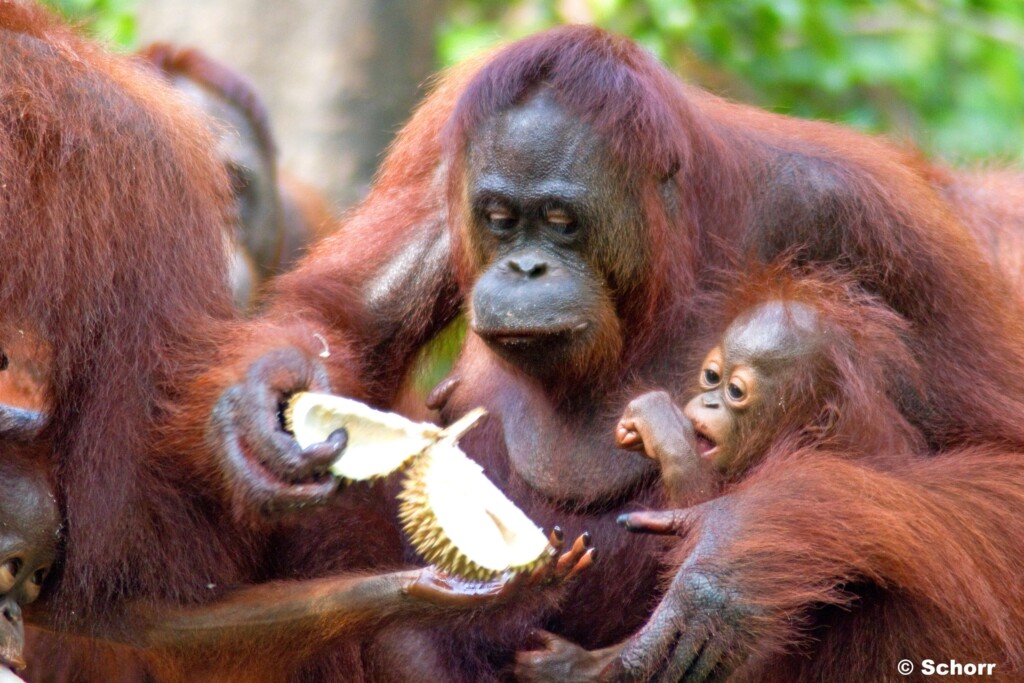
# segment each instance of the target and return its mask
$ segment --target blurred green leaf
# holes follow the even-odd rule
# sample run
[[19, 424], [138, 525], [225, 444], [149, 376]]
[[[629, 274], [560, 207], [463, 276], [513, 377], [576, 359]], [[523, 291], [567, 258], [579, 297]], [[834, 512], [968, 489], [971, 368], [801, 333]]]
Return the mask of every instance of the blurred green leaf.
[[796, 116], [841, 121], [871, 132], [885, 132], [915, 142], [934, 155], [968, 161], [991, 156], [1024, 161], [1024, 3], [1019, 0], [641, 0], [516, 0], [502, 4], [489, 0], [452, 0], [450, 18], [440, 26], [440, 55], [447, 65], [483, 48], [548, 26], [559, 20], [583, 20], [632, 37], [690, 79], [725, 95]]
[[135, 0], [43, 0], [44, 4], [48, 5], [74, 24], [81, 25], [88, 34], [115, 47], [128, 50], [135, 46], [136, 39]]

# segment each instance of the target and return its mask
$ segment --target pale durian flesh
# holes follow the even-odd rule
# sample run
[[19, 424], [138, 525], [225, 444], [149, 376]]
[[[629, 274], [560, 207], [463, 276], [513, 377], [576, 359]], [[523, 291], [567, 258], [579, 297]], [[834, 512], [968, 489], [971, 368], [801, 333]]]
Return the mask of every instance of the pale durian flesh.
[[500, 575], [530, 571], [555, 554], [543, 532], [485, 476], [482, 469], [457, 446], [457, 439], [476, 424], [486, 411], [474, 409], [447, 428], [414, 422], [396, 414], [379, 411], [353, 399], [302, 391], [291, 398], [285, 410], [285, 423], [301, 447], [324, 441], [336, 430], [343, 427], [348, 433], [347, 447], [330, 471], [348, 480], [360, 481], [386, 476], [412, 462], [400, 495], [400, 517], [405, 531], [418, 553], [428, 562], [449, 573], [473, 580], [486, 580]]
[[415, 549], [428, 562], [452, 574], [473, 580], [487, 580], [500, 575], [531, 571], [555, 553], [543, 532], [484, 475], [482, 468], [457, 447], [454, 438], [446, 438], [429, 448], [416, 459], [405, 480], [401, 494], [400, 518]]
[[285, 423], [301, 448], [324, 441], [336, 430], [343, 427], [348, 433], [347, 445], [341, 457], [330, 467], [333, 473], [348, 480], [361, 481], [385, 476], [399, 469], [443, 436], [443, 430], [436, 425], [414, 422], [399, 415], [374, 409], [358, 401], [333, 395], [301, 391], [291, 398], [285, 410]]

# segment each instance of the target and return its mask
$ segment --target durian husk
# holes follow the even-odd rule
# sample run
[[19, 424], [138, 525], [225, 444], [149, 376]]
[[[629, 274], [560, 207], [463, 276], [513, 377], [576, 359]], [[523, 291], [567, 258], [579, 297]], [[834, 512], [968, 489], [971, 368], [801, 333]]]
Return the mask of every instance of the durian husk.
[[384, 477], [411, 464], [400, 494], [400, 520], [413, 546], [426, 561], [451, 574], [471, 580], [482, 580], [533, 570], [555, 553], [543, 532], [488, 479], [481, 468], [458, 447], [457, 440], [487, 413], [481, 407], [469, 412], [447, 428], [412, 421], [396, 414], [377, 410], [358, 401], [328, 394], [301, 391], [290, 399], [284, 411], [285, 425], [302, 448], [326, 440], [336, 429], [345, 428], [349, 438], [344, 452], [330, 470], [337, 475], [356, 482]]
[[500, 576], [532, 571], [555, 554], [544, 533], [485, 476], [481, 467], [469, 458], [456, 444], [456, 438], [444, 438], [423, 452], [414, 462], [404, 479], [399, 515], [406, 533], [417, 552], [428, 562], [451, 574], [471, 580], [484, 581]]

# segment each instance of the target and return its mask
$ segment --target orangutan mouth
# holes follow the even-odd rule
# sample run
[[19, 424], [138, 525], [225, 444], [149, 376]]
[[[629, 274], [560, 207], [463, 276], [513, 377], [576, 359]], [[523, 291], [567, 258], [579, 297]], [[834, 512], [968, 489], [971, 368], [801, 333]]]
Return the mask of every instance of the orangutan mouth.
[[474, 331], [488, 342], [508, 347], [526, 346], [541, 343], [545, 344], [557, 341], [566, 340], [590, 327], [588, 322], [582, 322], [577, 324], [569, 326], [508, 329], [490, 329], [474, 326]]
[[707, 459], [712, 458], [718, 451], [718, 445], [713, 438], [709, 437], [707, 428], [703, 425], [699, 424], [694, 424], [696, 447], [697, 451], [702, 458]]

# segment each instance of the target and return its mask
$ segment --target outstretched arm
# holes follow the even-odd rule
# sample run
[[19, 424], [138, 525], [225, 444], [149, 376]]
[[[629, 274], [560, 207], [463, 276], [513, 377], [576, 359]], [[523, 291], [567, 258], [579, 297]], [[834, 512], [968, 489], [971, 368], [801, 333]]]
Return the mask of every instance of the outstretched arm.
[[[594, 552], [580, 537], [567, 551], [530, 574], [507, 576], [483, 583], [466, 581], [442, 573], [433, 567], [378, 574], [347, 574], [315, 579], [270, 582], [233, 589], [210, 603], [184, 606], [132, 601], [121, 606], [116, 617], [82, 627], [82, 635], [146, 650], [178, 650], [194, 648], [245, 648], [264, 643], [294, 643], [309, 648], [311, 643], [327, 643], [341, 635], [375, 628], [391, 620], [416, 618], [423, 622], [448, 620], [460, 612], [492, 608], [528, 591], [571, 581], [593, 563]], [[26, 612], [31, 624], [44, 628], [60, 626], [43, 603]], [[551, 541], [559, 550], [564, 545], [558, 532], [552, 532]]]

